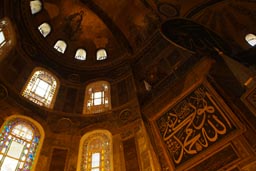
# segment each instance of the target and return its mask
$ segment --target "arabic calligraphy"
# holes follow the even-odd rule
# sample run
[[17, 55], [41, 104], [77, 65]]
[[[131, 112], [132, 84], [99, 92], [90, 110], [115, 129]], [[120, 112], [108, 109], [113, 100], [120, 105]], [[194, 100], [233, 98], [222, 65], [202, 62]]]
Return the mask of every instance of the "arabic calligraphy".
[[201, 85], [191, 93], [159, 118], [157, 120], [157, 125], [163, 140], [174, 163], [177, 166], [186, 161], [195, 155], [204, 150], [217, 141], [226, 135], [230, 132], [236, 128], [233, 125], [229, 120], [224, 114], [224, 113], [214, 100], [212, 96], [208, 90], [202, 85]]

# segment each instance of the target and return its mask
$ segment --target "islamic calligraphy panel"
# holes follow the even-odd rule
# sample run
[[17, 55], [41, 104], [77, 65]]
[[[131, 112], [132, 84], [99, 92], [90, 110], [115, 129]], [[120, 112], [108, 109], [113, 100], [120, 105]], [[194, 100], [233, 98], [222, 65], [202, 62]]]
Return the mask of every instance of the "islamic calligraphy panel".
[[159, 130], [161, 137], [168, 152], [170, 158], [175, 167], [179, 166], [193, 157], [200, 153], [204, 151], [213, 144], [219, 141], [228, 134], [236, 129], [236, 128], [233, 124], [227, 117], [224, 113], [226, 112], [220, 107], [226, 104], [219, 105], [209, 90], [202, 84], [189, 94], [183, 98], [166, 112], [162, 115], [156, 120], [157, 129]]

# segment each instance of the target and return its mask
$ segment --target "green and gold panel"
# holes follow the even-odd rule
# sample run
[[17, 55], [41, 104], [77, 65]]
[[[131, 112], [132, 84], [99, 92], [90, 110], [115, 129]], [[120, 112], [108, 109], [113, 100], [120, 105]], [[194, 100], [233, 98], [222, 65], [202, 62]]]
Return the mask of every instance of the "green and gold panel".
[[235, 118], [231, 111], [220, 97], [215, 92], [208, 83], [204, 82], [199, 84], [187, 93], [184, 93], [183, 97], [161, 114], [156, 118], [154, 123], [157, 131], [161, 138], [161, 141], [171, 162], [174, 168], [178, 168], [190, 161], [192, 162], [202, 160], [202, 157], [195, 160], [196, 156], [203, 153], [205, 156], [207, 151], [212, 151], [211, 154], [215, 153], [211, 147], [216, 147], [217, 142], [224, 140], [222, 139], [230, 140], [229, 135], [233, 135], [238, 128], [232, 119]]

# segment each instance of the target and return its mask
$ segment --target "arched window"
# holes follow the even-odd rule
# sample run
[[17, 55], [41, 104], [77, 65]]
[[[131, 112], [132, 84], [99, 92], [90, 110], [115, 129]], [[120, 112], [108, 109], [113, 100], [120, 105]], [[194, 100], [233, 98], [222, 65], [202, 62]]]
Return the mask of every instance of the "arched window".
[[102, 130], [98, 130], [87, 133], [81, 138], [80, 145], [78, 163], [78, 171], [113, 171], [113, 157], [112, 142], [112, 138], [111, 133], [108, 132], [110, 131]]
[[31, 13], [34, 14], [35, 14], [41, 11], [42, 7], [42, 2], [41, 4], [40, 0], [32, 0], [31, 2], [30, 0], [30, 5]]
[[6, 44], [7, 40], [6, 35], [7, 37], [8, 31], [8, 23], [6, 19], [4, 19], [0, 21], [0, 48], [1, 48]]
[[3, 125], [1, 129], [0, 140], [0, 171], [30, 171], [35, 170], [35, 166], [38, 158], [38, 154], [40, 151], [43, 141], [44, 137], [44, 133], [42, 127], [36, 122], [29, 118], [21, 116], [10, 116], [7, 120]]
[[252, 34], [247, 34], [245, 37], [245, 39], [251, 46], [255, 46], [256, 44], [256, 35]]
[[5, 58], [10, 51], [15, 45], [16, 41], [16, 35], [14, 29], [10, 20], [6, 17], [0, 20], [0, 61]]
[[38, 25], [38, 29], [43, 36], [45, 37], [50, 33], [51, 29], [50, 25], [47, 23], [42, 23], [39, 27]]
[[3, 31], [1, 27], [0, 30], [0, 47], [2, 47], [6, 42], [5, 36]]
[[89, 114], [103, 112], [111, 109], [111, 102], [110, 87], [109, 83], [105, 81], [99, 81], [89, 84], [86, 88], [84, 105], [84, 114]]
[[67, 47], [67, 45], [63, 40], [59, 40], [55, 43], [54, 47], [56, 50], [64, 54]]
[[99, 49], [96, 54], [97, 60], [105, 60], [107, 57], [107, 53], [105, 49]]
[[35, 68], [31, 75], [29, 80], [28, 80], [22, 93], [22, 95], [31, 101], [41, 106], [43, 106], [49, 108], [53, 108], [54, 103], [57, 93], [59, 85], [59, 81], [58, 80], [54, 75], [42, 68]]
[[76, 59], [81, 60], [86, 60], [86, 51], [83, 49], [77, 49], [75, 56]]

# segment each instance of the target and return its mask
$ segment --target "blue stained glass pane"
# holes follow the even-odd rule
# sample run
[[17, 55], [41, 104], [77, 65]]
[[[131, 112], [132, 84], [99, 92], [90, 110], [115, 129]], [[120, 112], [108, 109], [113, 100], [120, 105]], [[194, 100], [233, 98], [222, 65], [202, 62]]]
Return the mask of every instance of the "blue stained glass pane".
[[38, 143], [39, 142], [39, 138], [37, 137], [35, 137], [34, 140], [35, 143]]

